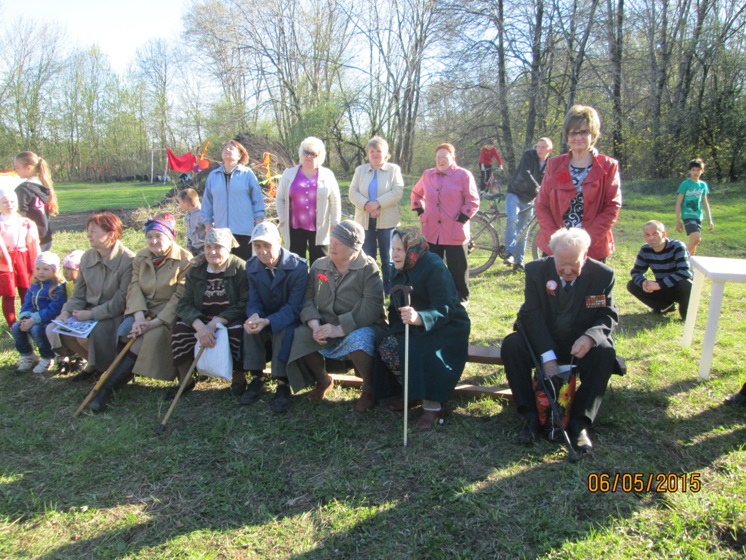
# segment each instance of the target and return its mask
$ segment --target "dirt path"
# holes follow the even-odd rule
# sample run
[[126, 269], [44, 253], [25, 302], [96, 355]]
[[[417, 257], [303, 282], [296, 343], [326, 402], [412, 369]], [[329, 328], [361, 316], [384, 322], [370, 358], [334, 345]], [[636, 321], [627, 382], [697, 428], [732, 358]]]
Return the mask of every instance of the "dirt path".
[[[53, 231], [66, 231], [81, 232], [86, 230], [86, 222], [93, 212], [66, 212], [52, 218], [51, 221]], [[115, 212], [121, 219], [125, 227], [132, 227], [134, 224], [132, 218], [133, 210], [129, 209], [121, 209]]]

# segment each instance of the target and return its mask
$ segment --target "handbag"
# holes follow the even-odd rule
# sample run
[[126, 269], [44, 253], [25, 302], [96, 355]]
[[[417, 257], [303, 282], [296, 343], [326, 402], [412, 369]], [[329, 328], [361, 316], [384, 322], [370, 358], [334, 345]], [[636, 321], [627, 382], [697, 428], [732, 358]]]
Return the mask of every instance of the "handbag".
[[[210, 377], [222, 378], [231, 381], [232, 377], [233, 364], [228, 336], [228, 331], [224, 325], [218, 324], [216, 329], [215, 336], [216, 342], [212, 348], [205, 348], [197, 364], [197, 369], [200, 374]], [[198, 340], [194, 350], [195, 358], [198, 353], [201, 346]]]
[[562, 432], [555, 419], [551, 409], [550, 399], [556, 403], [561, 416], [563, 428], [568, 428], [570, 415], [576, 389], [576, 382], [575, 365], [560, 366], [560, 373], [546, 380], [546, 384], [549, 395], [543, 391], [541, 384], [535, 374], [533, 382], [540, 425], [546, 438], [550, 441], [562, 441]]

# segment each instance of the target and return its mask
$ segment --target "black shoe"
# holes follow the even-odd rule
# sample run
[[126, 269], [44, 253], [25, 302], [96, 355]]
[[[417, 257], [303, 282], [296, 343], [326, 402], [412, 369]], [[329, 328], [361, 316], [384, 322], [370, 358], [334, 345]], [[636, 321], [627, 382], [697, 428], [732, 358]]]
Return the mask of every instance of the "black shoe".
[[746, 405], [746, 395], [739, 392], [735, 394], [724, 399], [723, 403], [730, 406], [742, 405]]
[[589, 433], [588, 425], [586, 421], [582, 420], [572, 419], [569, 427], [571, 443], [576, 450], [581, 454], [588, 454], [592, 452], [593, 445]]
[[95, 369], [87, 370], [84, 369], [78, 373], [68, 378], [68, 381], [75, 382], [86, 381], [96, 379], [102, 374]]
[[540, 435], [538, 415], [535, 413], [526, 415], [525, 423], [517, 437], [518, 442], [525, 445], [538, 441]]
[[[169, 401], [173, 400], [176, 396], [179, 390], [180, 384], [172, 387], [167, 390], [164, 395], [164, 400]], [[182, 394], [183, 395], [193, 390], [196, 385], [196, 383], [193, 378], [185, 388]]]
[[230, 387], [231, 394], [237, 397], [241, 397], [247, 389], [247, 384], [245, 380], [232, 381]]
[[517, 263], [513, 265], [513, 270], [514, 272], [518, 272], [525, 273], [525, 269], [524, 265], [520, 263]]
[[105, 411], [108, 407], [107, 402], [113, 391], [123, 387], [135, 376], [132, 372], [136, 360], [128, 355], [123, 358], [112, 373], [109, 376], [94, 398], [89, 404], [89, 408], [94, 412], [100, 412]]
[[290, 386], [283, 384], [278, 386], [275, 394], [271, 401], [270, 405], [273, 412], [278, 413], [286, 412], [291, 407], [291, 395]]
[[662, 314], [666, 314], [672, 312], [676, 310], [676, 303], [674, 302], [663, 308], [657, 310], [658, 313]]
[[508, 254], [503, 260], [504, 264], [507, 266], [513, 266], [516, 264], [515, 259], [512, 255]]
[[254, 403], [260, 398], [264, 388], [264, 381], [261, 377], [255, 376], [250, 383], [242, 395], [239, 401], [240, 405], [246, 405]]
[[55, 371], [55, 375], [66, 375], [70, 373], [72, 366], [69, 358], [65, 356], [62, 356], [57, 358], [57, 366]]

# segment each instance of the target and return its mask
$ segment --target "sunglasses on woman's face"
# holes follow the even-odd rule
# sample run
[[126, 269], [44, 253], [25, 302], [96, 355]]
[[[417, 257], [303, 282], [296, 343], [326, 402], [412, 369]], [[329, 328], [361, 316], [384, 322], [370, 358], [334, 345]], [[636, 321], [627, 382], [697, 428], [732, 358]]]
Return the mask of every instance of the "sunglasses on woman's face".
[[317, 157], [318, 154], [315, 153], [304, 149], [303, 154], [306, 156], [313, 158]]

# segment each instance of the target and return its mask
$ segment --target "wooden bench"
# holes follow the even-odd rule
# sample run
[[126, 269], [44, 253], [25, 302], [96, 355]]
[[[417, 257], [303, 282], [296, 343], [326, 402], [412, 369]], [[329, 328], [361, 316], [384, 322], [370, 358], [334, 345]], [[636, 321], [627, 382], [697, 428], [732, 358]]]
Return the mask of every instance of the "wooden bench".
[[[485, 346], [469, 345], [467, 362], [473, 363], [502, 366], [503, 362], [501, 356], [501, 350], [499, 346]], [[471, 397], [486, 396], [495, 399], [512, 399], [512, 394], [509, 388], [503, 389], [492, 386], [482, 386], [467, 384], [456, 385], [455, 391], [459, 394]], [[358, 377], [344, 373], [331, 373], [331, 377], [338, 383], [346, 387], [362, 387], [362, 379]], [[330, 372], [344, 372], [349, 371], [349, 367], [343, 362], [328, 360], [327, 365]], [[623, 357], [617, 356], [613, 374], [624, 375], [626, 372], [626, 363]]]

